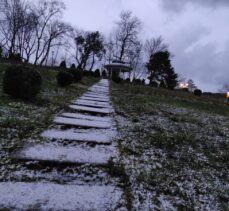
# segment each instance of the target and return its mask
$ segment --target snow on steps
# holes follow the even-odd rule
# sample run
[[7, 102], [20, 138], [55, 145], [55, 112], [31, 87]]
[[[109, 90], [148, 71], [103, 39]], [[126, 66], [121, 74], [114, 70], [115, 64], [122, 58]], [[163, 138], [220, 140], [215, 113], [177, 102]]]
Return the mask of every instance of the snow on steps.
[[98, 106], [109, 107], [111, 106], [110, 103], [104, 102], [95, 101], [91, 100], [74, 100], [76, 101], [71, 101], [72, 104], [83, 103], [85, 104]]
[[113, 111], [111, 109], [105, 108], [95, 108], [86, 106], [70, 105], [69, 106], [70, 108], [76, 110], [84, 112], [88, 112], [100, 114], [109, 114]]
[[107, 129], [111, 128], [111, 123], [99, 121], [93, 120], [78, 119], [63, 117], [57, 117], [54, 119], [54, 123], [64, 125], [74, 126], [86, 128], [94, 128]]
[[20, 183], [7, 182], [3, 183], [0, 183], [0, 210], [50, 210], [57, 211], [61, 210], [76, 211], [74, 210], [87, 211], [92, 210], [96, 211], [115, 210], [115, 209], [119, 202], [122, 194], [121, 190], [112, 186], [86, 185], [62, 185], [50, 183]]
[[77, 113], [62, 113], [58, 116], [69, 117], [67, 118], [83, 119], [87, 120], [100, 121], [110, 123], [112, 122], [110, 121], [112, 121], [110, 117], [102, 117], [90, 115], [88, 115]]
[[110, 106], [108, 105], [101, 105], [94, 103], [87, 103], [89, 102], [86, 103], [78, 101], [71, 103], [74, 105], [85, 106], [97, 108], [108, 108], [109, 110]]
[[45, 138], [53, 140], [67, 140], [69, 141], [94, 143], [103, 144], [111, 144], [112, 140], [112, 138], [117, 134], [113, 131], [103, 130], [80, 130], [76, 131], [72, 129], [68, 130], [60, 130], [53, 129], [45, 131], [40, 135], [44, 138]]
[[45, 143], [47, 144], [28, 145], [24, 147], [24, 148], [16, 153], [12, 158], [17, 160], [30, 161], [37, 161], [49, 163], [72, 164], [84, 164], [97, 165], [106, 166], [109, 160], [113, 158], [116, 154], [114, 146], [107, 146], [109, 145], [103, 146], [97, 145], [93, 147], [80, 145], [74, 146], [63, 146], [56, 144]]
[[85, 100], [92, 101], [100, 102], [109, 103], [109, 99], [101, 98], [91, 97], [83, 96], [83, 95], [77, 99], [81, 100]]

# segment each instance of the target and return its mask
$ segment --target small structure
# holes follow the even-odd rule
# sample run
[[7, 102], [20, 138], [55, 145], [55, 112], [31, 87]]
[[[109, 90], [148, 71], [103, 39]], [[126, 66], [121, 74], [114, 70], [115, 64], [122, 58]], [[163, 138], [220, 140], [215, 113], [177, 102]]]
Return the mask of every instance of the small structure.
[[112, 63], [105, 65], [104, 64], [104, 68], [108, 71], [108, 74], [109, 78], [112, 78], [113, 75], [117, 75], [116, 76], [120, 74], [121, 73], [130, 72], [132, 69], [128, 63], [121, 61], [115, 60], [113, 61], [112, 62]]

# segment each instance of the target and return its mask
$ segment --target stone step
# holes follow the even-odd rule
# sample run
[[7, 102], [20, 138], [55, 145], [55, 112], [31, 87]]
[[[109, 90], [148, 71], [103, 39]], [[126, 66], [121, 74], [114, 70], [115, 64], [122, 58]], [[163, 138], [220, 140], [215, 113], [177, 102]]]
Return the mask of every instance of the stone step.
[[100, 96], [96, 94], [86, 94], [86, 93], [82, 95], [82, 97], [86, 97], [97, 98], [103, 100], [109, 100], [109, 97], [104, 95], [102, 97], [100, 94]]
[[106, 115], [111, 113], [112, 112], [111, 109], [103, 108], [96, 108], [84, 106], [73, 105], [69, 105], [70, 108], [76, 110], [84, 112], [87, 112], [99, 114], [106, 114]]
[[77, 99], [82, 100], [87, 100], [100, 102], [104, 102], [109, 103], [109, 99], [103, 99], [92, 97], [88, 97], [82, 96]]
[[109, 96], [107, 95], [102, 95], [92, 94], [88, 94], [86, 93], [81, 96], [96, 98], [103, 99], [109, 99]]
[[96, 90], [90, 90], [86, 93], [85, 94], [99, 95], [102, 96], [109, 96], [109, 92], [107, 92]]
[[54, 123], [64, 125], [75, 126], [85, 128], [92, 128], [107, 129], [111, 128], [111, 123], [99, 121], [93, 120], [77, 119], [73, 118], [61, 117], [57, 117], [54, 119]]
[[71, 102], [74, 104], [75, 103], [86, 103], [90, 104], [104, 106], [108, 106], [106, 107], [110, 106], [110, 103], [105, 102], [101, 102], [90, 100], [83, 100], [79, 99]]
[[11, 157], [15, 160], [30, 161], [38, 161], [46, 163], [56, 163], [56, 165], [61, 164], [85, 164], [105, 166], [107, 165], [109, 160], [113, 158], [116, 154], [114, 146], [107, 146], [97, 145], [93, 147], [86, 145], [68, 146], [64, 146], [57, 144], [45, 143], [47, 144], [28, 145], [16, 153]]
[[67, 130], [63, 130], [51, 129], [52, 130], [47, 130], [40, 135], [44, 138], [45, 138], [53, 140], [65, 140], [79, 142], [88, 142], [102, 144], [111, 144], [112, 140], [112, 139], [115, 135], [114, 132], [105, 130], [99, 130], [101, 131], [95, 130], [81, 130], [76, 131], [72, 129]]
[[88, 115], [77, 113], [61, 113], [60, 116], [65, 117], [71, 118], [82, 119], [96, 121], [100, 121], [104, 122], [111, 123], [112, 121], [110, 117], [102, 117], [90, 115]]
[[89, 102], [86, 103], [78, 101], [74, 102], [72, 104], [81, 106], [85, 106], [97, 108], [109, 108], [107, 109], [112, 108], [108, 105], [101, 105], [94, 103], [87, 103]]
[[113, 186], [105, 185], [101, 186], [97, 185], [62, 185], [50, 183], [21, 183], [5, 182], [0, 184], [0, 210], [50, 210], [55, 211], [64, 210], [75, 211], [73, 210], [88, 211], [92, 210], [97, 211], [101, 211], [114, 210], [117, 208], [122, 196], [122, 192], [120, 189]]

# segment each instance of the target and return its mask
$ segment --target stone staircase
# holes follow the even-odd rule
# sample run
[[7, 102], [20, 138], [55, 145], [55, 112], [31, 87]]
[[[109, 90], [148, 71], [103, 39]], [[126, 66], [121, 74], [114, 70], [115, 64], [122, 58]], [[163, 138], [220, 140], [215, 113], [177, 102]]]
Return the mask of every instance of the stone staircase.
[[26, 145], [20, 150], [12, 155], [12, 159], [17, 163], [22, 163], [23, 168], [15, 172], [12, 172], [12, 180], [7, 182], [0, 183], [0, 209], [19, 210], [98, 210], [119, 210], [122, 199], [122, 190], [116, 186], [117, 183], [114, 178], [111, 178], [107, 172], [107, 168], [109, 168], [109, 161], [117, 156], [116, 145], [113, 140], [116, 135], [116, 131], [112, 116], [113, 112], [109, 97], [109, 81], [104, 79], [90, 88], [84, 95], [70, 103], [68, 111], [59, 114], [54, 118], [52, 126], [41, 134], [44, 142], [37, 144], [30, 144]]

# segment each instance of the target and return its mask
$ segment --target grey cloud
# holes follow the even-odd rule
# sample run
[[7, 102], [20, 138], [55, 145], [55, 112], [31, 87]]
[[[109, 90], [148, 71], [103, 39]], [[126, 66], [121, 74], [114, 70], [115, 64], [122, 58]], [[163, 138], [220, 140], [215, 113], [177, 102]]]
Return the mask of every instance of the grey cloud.
[[187, 78], [191, 78], [195, 80], [198, 86], [202, 89], [206, 91], [215, 91], [220, 88], [224, 84], [228, 84], [229, 72], [229, 68], [226, 64], [228, 59], [227, 56], [229, 53], [229, 43], [224, 51], [220, 52], [216, 52], [217, 45], [214, 43], [209, 43], [205, 45], [198, 45], [192, 49], [192, 51], [184, 53], [184, 52], [177, 55], [180, 59], [174, 61], [175, 68], [179, 69]]
[[171, 11], [174, 11], [178, 12], [185, 8], [185, 6], [187, 6], [189, 4], [197, 5], [206, 7], [215, 8], [219, 6], [229, 6], [229, 0], [160, 0], [161, 3], [164, 9]]

